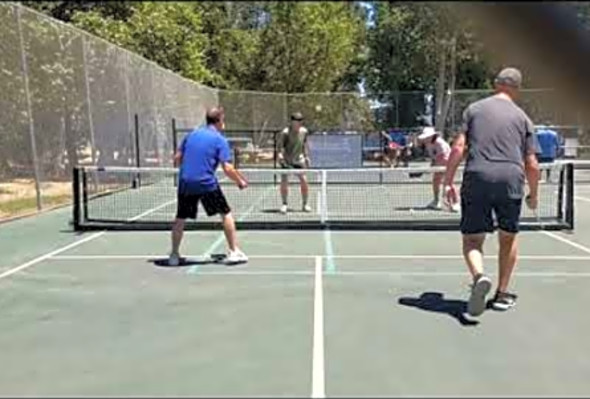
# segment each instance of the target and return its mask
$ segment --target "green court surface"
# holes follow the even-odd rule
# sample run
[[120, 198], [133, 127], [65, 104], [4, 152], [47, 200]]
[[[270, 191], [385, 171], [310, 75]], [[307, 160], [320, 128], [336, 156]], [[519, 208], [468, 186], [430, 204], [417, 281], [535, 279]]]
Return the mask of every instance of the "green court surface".
[[[0, 229], [0, 249], [4, 255], [0, 270], [0, 351], [2, 355], [1, 394], [9, 396], [286, 396], [290, 397], [383, 396], [590, 396], [590, 319], [585, 308], [590, 299], [590, 187], [582, 186], [576, 189], [576, 228], [574, 232], [525, 232], [520, 237], [520, 259], [512, 285], [520, 297], [516, 307], [505, 313], [489, 310], [476, 320], [463, 316], [470, 281], [460, 255], [460, 238], [457, 232], [239, 231], [240, 245], [251, 258], [247, 265], [195, 264], [174, 268], [156, 265], [169, 251], [168, 232], [95, 232], [76, 235], [68, 230], [69, 210], [65, 209], [3, 225]], [[220, 231], [198, 231], [186, 233], [182, 254], [193, 257], [226, 250]], [[495, 277], [496, 235], [486, 242], [487, 271]]]

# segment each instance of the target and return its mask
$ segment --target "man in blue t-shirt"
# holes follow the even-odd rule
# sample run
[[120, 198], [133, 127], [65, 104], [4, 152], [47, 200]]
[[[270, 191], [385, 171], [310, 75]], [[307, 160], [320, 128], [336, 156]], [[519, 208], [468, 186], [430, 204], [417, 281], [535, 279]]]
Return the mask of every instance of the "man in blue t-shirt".
[[[548, 127], [541, 126], [536, 132], [536, 136], [539, 147], [539, 151], [537, 155], [539, 163], [553, 163], [560, 154], [561, 144], [559, 134]], [[546, 176], [547, 174], [547, 180], [550, 180], [550, 169], [547, 169]]]
[[225, 234], [229, 248], [227, 263], [242, 263], [247, 261], [246, 255], [238, 248], [237, 243], [235, 223], [228, 204], [216, 177], [216, 169], [220, 164], [227, 177], [234, 181], [241, 190], [247, 187], [247, 181], [232, 165], [229, 145], [227, 140], [221, 133], [224, 127], [224, 114], [221, 108], [210, 108], [206, 114], [206, 125], [195, 130], [185, 137], [179, 147], [174, 159], [175, 165], [180, 167], [178, 190], [177, 214], [172, 231], [172, 249], [169, 260], [169, 265], [176, 266], [180, 263], [179, 249], [182, 239], [186, 218], [196, 219], [197, 215], [198, 203], [202, 204], [208, 216], [221, 215]]

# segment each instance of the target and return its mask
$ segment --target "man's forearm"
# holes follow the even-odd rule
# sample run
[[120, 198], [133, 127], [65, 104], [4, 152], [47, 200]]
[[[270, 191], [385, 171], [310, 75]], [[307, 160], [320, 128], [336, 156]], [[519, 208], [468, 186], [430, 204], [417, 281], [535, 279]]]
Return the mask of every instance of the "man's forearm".
[[525, 173], [528, 184], [529, 185], [530, 195], [537, 198], [538, 192], [538, 185], [540, 176], [540, 172], [538, 163], [535, 157], [529, 157], [525, 162]]
[[463, 147], [453, 147], [446, 167], [445, 175], [443, 185], [449, 185], [453, 184], [454, 178], [459, 165], [463, 158], [463, 154], [464, 150]]
[[236, 183], [240, 183], [242, 180], [242, 178], [238, 171], [232, 166], [229, 166], [224, 169], [224, 172], [228, 178], [229, 178]]
[[180, 153], [176, 153], [173, 159], [174, 168], [175, 167], [179, 167], [181, 165], [182, 159], [182, 154]]

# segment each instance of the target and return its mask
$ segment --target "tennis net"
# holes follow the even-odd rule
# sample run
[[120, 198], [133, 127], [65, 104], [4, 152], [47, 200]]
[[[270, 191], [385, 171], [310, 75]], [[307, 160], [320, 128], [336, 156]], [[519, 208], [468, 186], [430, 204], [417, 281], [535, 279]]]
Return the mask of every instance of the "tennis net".
[[[316, 229], [321, 228], [415, 230], [455, 230], [459, 228], [460, 213], [442, 209], [431, 209], [427, 206], [433, 201], [432, 185], [433, 173], [445, 171], [439, 167], [412, 167], [393, 169], [342, 169], [291, 171], [268, 169], [252, 169], [240, 170], [249, 181], [249, 188], [240, 190], [220, 172], [219, 180], [239, 228], [268, 229]], [[74, 192], [74, 225], [77, 230], [98, 229], [148, 230], [169, 229], [175, 216], [178, 169], [169, 168], [79, 167], [74, 170], [73, 188]], [[523, 205], [522, 214], [522, 229], [573, 229], [574, 169], [572, 163], [557, 163], [549, 165], [541, 165], [542, 171], [551, 170], [551, 177], [541, 183], [538, 210], [533, 212]], [[187, 229], [204, 229], [219, 228], [219, 217], [208, 217], [200, 206], [197, 221], [187, 220]], [[288, 172], [289, 180], [288, 213], [280, 213], [282, 202], [279, 190], [281, 175]], [[298, 173], [303, 173], [307, 178], [309, 185], [308, 203], [313, 211], [307, 213], [303, 210]], [[462, 173], [459, 169], [455, 182], [460, 188]]]

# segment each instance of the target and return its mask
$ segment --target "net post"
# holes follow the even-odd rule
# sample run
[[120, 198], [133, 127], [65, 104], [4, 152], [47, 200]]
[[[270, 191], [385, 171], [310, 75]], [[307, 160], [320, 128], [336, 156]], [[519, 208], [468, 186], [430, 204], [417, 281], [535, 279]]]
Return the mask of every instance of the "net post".
[[87, 174], [83, 169], [81, 170], [82, 176], [82, 195], [83, 211], [84, 219], [88, 218], [88, 187], [87, 178]]
[[234, 150], [233, 148], [234, 156], [234, 164], [236, 169], [239, 169], [239, 150], [238, 146], [234, 145]]
[[[178, 135], [176, 123], [176, 119], [172, 117], [172, 133], [173, 153], [173, 160], [175, 156], [178, 149]], [[173, 176], [174, 182], [173, 180], [174, 187], [177, 187], [178, 174], [177, 176], [176, 172]], [[175, 166], [177, 165], [172, 165]]]
[[[273, 167], [276, 171], [277, 167], [278, 157], [277, 140], [277, 136], [278, 132], [274, 130], [273, 135]], [[276, 186], [277, 182], [277, 179], [276, 174], [273, 174], [274, 185]]]
[[360, 150], [361, 154], [361, 168], [364, 167], [365, 163], [365, 133], [364, 131], [361, 135], [361, 146]]
[[381, 153], [380, 159], [379, 178], [379, 184], [382, 185], [383, 183], [383, 172], [382, 172], [384, 165], [384, 161], [386, 145], [385, 140], [380, 133]]
[[325, 224], [327, 220], [327, 171], [322, 169], [321, 174], [321, 207], [320, 220], [322, 224]]
[[[140, 168], [141, 164], [140, 159], [141, 159], [140, 154], [140, 147], [139, 130], [139, 126], [138, 113], [134, 114], [134, 134], [135, 138], [136, 156], [135, 164], [136, 163], [135, 167]], [[140, 174], [138, 173], [135, 178], [133, 182], [133, 188], [138, 188], [140, 185]]]
[[80, 192], [80, 186], [79, 171], [78, 167], [74, 167], [73, 170], [72, 189], [73, 187], [73, 226], [75, 231], [78, 231], [80, 228], [80, 219], [81, 221], [80, 206], [81, 199]]
[[175, 153], [178, 147], [178, 140], [177, 131], [176, 122], [175, 118], [172, 118], [172, 136], [173, 150]]
[[565, 181], [564, 177], [566, 170], [567, 169], [562, 167], [559, 173], [558, 193], [557, 216], [559, 221], [562, 222], [564, 221], [564, 205], [563, 201], [564, 193], [564, 185]]
[[569, 162], [566, 166], [566, 222], [569, 230], [574, 230], [574, 182], [574, 164]]

